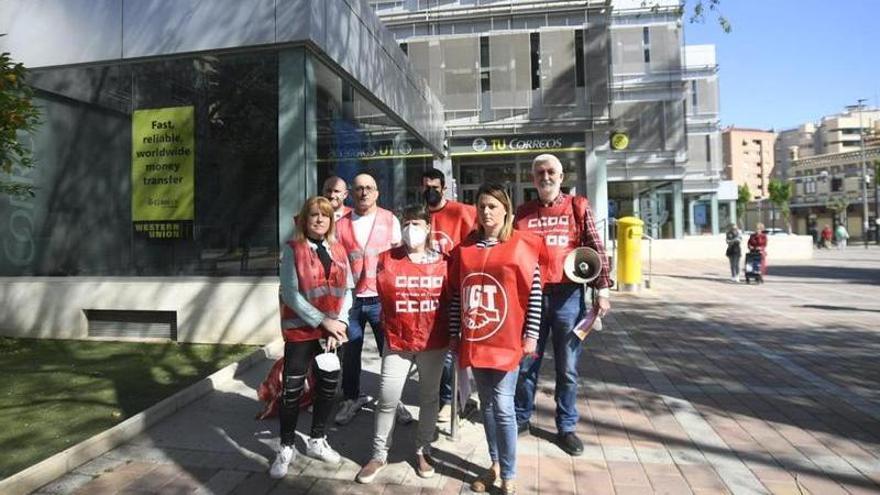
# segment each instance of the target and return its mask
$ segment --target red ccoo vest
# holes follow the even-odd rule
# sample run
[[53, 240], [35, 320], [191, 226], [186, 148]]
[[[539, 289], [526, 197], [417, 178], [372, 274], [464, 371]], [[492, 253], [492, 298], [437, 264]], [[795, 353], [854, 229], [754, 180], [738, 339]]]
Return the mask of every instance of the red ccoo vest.
[[[331, 318], [337, 318], [343, 303], [346, 289], [348, 266], [344, 247], [338, 243], [331, 244], [330, 253], [333, 261], [329, 278], [325, 276], [324, 269], [315, 251], [308, 246], [308, 241], [291, 241], [287, 242], [294, 251], [299, 292], [303, 294], [313, 306]], [[323, 336], [323, 330], [310, 326], [282, 301], [280, 305], [282, 334], [286, 342], [298, 342], [316, 340]]]
[[432, 232], [431, 237], [433, 249], [441, 253], [448, 255], [452, 250], [456, 246], [473, 231], [476, 221], [476, 210], [474, 206], [454, 201], [447, 201], [446, 205], [439, 211], [431, 213]]
[[579, 224], [579, 219], [583, 219], [584, 215], [575, 215], [574, 210], [583, 211], [589, 206], [585, 197], [564, 195], [560, 204], [548, 207], [543, 206], [540, 200], [534, 200], [520, 206], [517, 210], [515, 218], [515, 226], [518, 230], [530, 232], [537, 235], [543, 239], [547, 247], [548, 255], [548, 263], [541, 266], [542, 277], [546, 283], [571, 282], [563, 273], [563, 262], [566, 255], [581, 244], [583, 226]]
[[517, 368], [522, 357], [522, 343], [529, 296], [535, 267], [546, 255], [541, 238], [525, 232], [514, 231], [512, 237], [507, 241], [488, 248], [477, 248], [477, 234], [468, 236], [454, 252], [450, 265], [450, 287], [459, 287], [461, 302], [461, 341], [459, 353], [459, 363], [462, 368], [469, 366], [509, 371]]
[[413, 263], [409, 258], [404, 247], [400, 247], [380, 254], [378, 269], [378, 291], [382, 307], [383, 327], [388, 347], [395, 351], [417, 352], [443, 348], [449, 345], [447, 266], [446, 258], [440, 257], [435, 263], [421, 264]]
[[337, 235], [340, 242], [348, 253], [352, 274], [356, 283], [355, 294], [360, 294], [366, 291], [377, 291], [376, 286], [377, 265], [379, 254], [391, 248], [391, 242], [393, 231], [393, 214], [389, 211], [379, 207], [376, 212], [376, 217], [366, 246], [360, 246], [356, 240], [352, 221], [353, 211], [340, 218], [337, 223]]

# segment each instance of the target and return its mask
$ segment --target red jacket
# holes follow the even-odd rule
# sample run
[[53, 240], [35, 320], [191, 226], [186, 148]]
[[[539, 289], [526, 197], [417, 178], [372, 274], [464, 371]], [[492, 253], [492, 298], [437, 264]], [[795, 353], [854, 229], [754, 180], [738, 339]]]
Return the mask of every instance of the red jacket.
[[485, 368], [509, 371], [517, 368], [522, 357], [522, 345], [529, 295], [536, 265], [546, 262], [547, 253], [542, 238], [526, 232], [515, 231], [508, 241], [486, 248], [476, 247], [477, 235], [473, 234], [464, 240], [453, 252], [450, 264], [450, 287], [459, 287], [461, 302], [461, 342], [459, 352], [459, 363], [461, 367]]
[[382, 308], [383, 328], [388, 346], [391, 350], [416, 352], [443, 348], [449, 345], [449, 315], [448, 311], [449, 297], [447, 281], [447, 261], [442, 257], [433, 263], [421, 264], [414, 263], [409, 259], [404, 246], [381, 253], [378, 268], [378, 291]]

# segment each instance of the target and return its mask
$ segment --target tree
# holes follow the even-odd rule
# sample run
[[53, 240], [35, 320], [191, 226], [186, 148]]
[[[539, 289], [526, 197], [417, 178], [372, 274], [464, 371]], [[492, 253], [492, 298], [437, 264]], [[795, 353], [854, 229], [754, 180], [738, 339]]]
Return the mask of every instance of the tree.
[[738, 187], [738, 196], [736, 202], [736, 210], [738, 222], [744, 227], [744, 217], [746, 206], [752, 198], [751, 194], [747, 184], [744, 183]]
[[792, 193], [792, 185], [790, 182], [777, 179], [770, 180], [768, 189], [771, 203], [781, 211], [789, 235], [792, 231], [790, 219], [790, 200]]
[[26, 85], [26, 68], [20, 63], [14, 62], [8, 52], [3, 52], [0, 56], [0, 196], [6, 195], [18, 198], [34, 197], [34, 188], [32, 184], [23, 182], [16, 177], [34, 166], [31, 150], [22, 144], [20, 139], [23, 133], [33, 132], [39, 123], [39, 113], [32, 101], [32, 89]]
[[838, 223], [844, 223], [845, 219], [845, 215], [844, 214], [848, 206], [848, 200], [842, 196], [838, 195], [827, 200], [826, 204], [826, 208], [834, 213], [834, 219], [836, 219]]
[[[688, 14], [688, 21], [691, 23], [701, 23], [705, 22], [707, 12], [715, 17], [722, 30], [727, 33], [731, 32], [732, 26], [728, 19], [720, 11], [721, 0], [698, 0], [686, 1], [682, 5], [682, 10]], [[642, 5], [649, 6], [654, 10], [658, 10], [661, 6], [654, 0], [643, 0]]]

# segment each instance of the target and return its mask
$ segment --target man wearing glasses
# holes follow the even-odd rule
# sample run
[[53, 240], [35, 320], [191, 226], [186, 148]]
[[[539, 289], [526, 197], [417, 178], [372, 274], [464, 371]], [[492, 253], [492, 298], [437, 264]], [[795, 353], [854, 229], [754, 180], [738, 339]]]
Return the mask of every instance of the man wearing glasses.
[[[335, 417], [336, 424], [348, 424], [360, 409], [370, 401], [370, 397], [360, 393], [361, 357], [364, 338], [364, 327], [369, 321], [380, 353], [384, 344], [379, 301], [376, 283], [378, 258], [381, 253], [401, 243], [401, 229], [399, 221], [391, 212], [377, 205], [379, 194], [376, 180], [368, 173], [361, 173], [354, 178], [352, 188], [354, 209], [338, 220], [337, 235], [348, 253], [355, 285], [354, 300], [349, 316], [348, 341], [345, 345], [342, 366], [342, 386], [344, 399]], [[412, 417], [401, 403], [398, 407], [398, 421], [405, 423], [412, 422]]]

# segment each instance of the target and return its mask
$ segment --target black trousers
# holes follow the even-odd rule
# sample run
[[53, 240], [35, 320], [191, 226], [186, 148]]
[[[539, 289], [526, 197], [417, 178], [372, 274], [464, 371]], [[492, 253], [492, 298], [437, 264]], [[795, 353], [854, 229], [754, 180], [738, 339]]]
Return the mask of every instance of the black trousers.
[[[312, 364], [316, 355], [322, 351], [319, 340], [302, 342], [285, 342], [282, 398], [279, 413], [282, 445], [293, 445], [300, 408], [300, 401], [303, 394], [307, 371]], [[310, 437], [319, 438], [325, 435], [327, 420], [330, 414], [339, 376], [339, 371], [326, 373], [313, 366], [316, 379], [314, 394], [312, 423]]]

